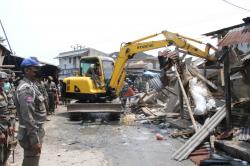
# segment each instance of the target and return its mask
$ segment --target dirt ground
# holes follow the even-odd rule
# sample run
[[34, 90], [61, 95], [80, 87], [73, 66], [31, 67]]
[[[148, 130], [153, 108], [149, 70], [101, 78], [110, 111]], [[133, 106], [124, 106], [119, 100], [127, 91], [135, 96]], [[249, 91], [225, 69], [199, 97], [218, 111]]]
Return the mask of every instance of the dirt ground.
[[[179, 141], [168, 137], [166, 133], [164, 136], [164, 130], [161, 130], [163, 134], [165, 139], [160, 141], [155, 139], [155, 134], [160, 131], [157, 127], [150, 125], [145, 126], [140, 124], [131, 126], [122, 125], [118, 122], [115, 122], [104, 124], [98, 121], [93, 123], [83, 123], [80, 121], [69, 121], [65, 107], [59, 106], [55, 115], [49, 117], [51, 121], [46, 122], [45, 128], [46, 130], [46, 134], [43, 146], [40, 162], [40, 166], [121, 166], [164, 166], [168, 165], [185, 166], [194, 165], [191, 161], [187, 160], [180, 162], [171, 159], [171, 155], [183, 144]], [[14, 165], [21, 166], [23, 153], [21, 148], [18, 146], [15, 152], [15, 164], [12, 163], [12, 155], [10, 158], [10, 165]]]

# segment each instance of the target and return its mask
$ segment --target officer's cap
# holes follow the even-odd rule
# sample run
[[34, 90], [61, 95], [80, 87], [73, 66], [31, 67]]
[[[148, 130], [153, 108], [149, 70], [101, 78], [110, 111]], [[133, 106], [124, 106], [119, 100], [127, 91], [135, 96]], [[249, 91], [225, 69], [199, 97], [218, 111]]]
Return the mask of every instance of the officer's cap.
[[33, 58], [29, 57], [31, 58], [26, 58], [22, 61], [21, 66], [22, 68], [34, 66], [38, 66], [36, 67], [42, 66], [36, 58]]

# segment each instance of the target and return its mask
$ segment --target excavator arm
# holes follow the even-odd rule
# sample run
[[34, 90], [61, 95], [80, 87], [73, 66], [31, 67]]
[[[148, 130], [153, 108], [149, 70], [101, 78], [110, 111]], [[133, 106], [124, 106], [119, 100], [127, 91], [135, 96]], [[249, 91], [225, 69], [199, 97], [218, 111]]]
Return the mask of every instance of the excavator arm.
[[[173, 45], [177, 47], [177, 48], [185, 51], [189, 54], [198, 57], [206, 59], [210, 61], [215, 61], [217, 60], [215, 56], [211, 56], [209, 52], [211, 48], [216, 51], [217, 49], [211, 45], [209, 44], [205, 44], [199, 41], [183, 36], [179, 35], [179, 34], [166, 31], [162, 32], [158, 34], [154, 34], [137, 40], [124, 44], [120, 49], [120, 51], [116, 60], [113, 72], [109, 86], [111, 89], [115, 91], [116, 96], [118, 96], [123, 85], [126, 75], [125, 66], [128, 60], [129, 59], [133, 58], [137, 53], [156, 49], [166, 47]], [[154, 41], [142, 42], [144, 41], [155, 37], [160, 35], [162, 35], [166, 38], [163, 40]], [[188, 41], [191, 41], [200, 44], [205, 45], [205, 50], [202, 50], [189, 43]]]

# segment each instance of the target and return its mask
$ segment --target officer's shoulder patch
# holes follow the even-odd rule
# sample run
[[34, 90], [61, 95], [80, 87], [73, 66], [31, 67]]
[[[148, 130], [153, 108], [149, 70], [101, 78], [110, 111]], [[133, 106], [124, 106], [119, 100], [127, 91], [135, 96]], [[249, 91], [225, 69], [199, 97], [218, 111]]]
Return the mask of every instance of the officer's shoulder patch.
[[20, 86], [17, 88], [17, 90], [22, 91], [27, 89], [31, 89], [31, 86], [28, 84], [24, 84]]
[[34, 101], [34, 100], [33, 96], [28, 95], [28, 96], [25, 97], [25, 101], [29, 103]]

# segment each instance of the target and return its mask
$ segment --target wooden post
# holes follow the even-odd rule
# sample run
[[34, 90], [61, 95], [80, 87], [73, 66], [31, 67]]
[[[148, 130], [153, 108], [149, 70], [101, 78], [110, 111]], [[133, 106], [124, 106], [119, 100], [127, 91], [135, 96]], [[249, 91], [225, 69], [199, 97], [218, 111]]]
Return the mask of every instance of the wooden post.
[[181, 80], [179, 73], [178, 74], [176, 63], [175, 65], [176, 73], [179, 83], [184, 99], [187, 105], [188, 110], [192, 123], [194, 127], [196, 133], [198, 131], [196, 123], [194, 118], [193, 115], [189, 101], [186, 93]]
[[226, 126], [228, 131], [231, 130], [231, 101], [231, 96], [230, 81], [229, 64], [229, 49], [228, 47], [224, 47], [223, 50], [224, 50], [226, 55], [225, 54], [224, 65], [224, 77], [225, 89], [225, 93], [226, 109]]
[[[180, 81], [179, 80], [178, 76], [181, 77], [179, 75], [176, 64], [175, 63], [175, 68], [177, 73], [178, 73], [177, 76], [178, 74], [177, 78], [179, 83], [179, 97], [180, 111], [181, 118], [184, 119], [184, 110], [183, 95], [181, 86], [182, 82]], [[175, 49], [175, 51], [176, 53], [179, 58], [180, 58], [180, 50], [177, 46]], [[185, 53], [184, 54], [185, 56]]]
[[180, 114], [182, 119], [184, 119], [184, 111], [183, 100], [183, 96], [180, 83], [179, 81], [179, 98], [180, 110]]
[[203, 66], [204, 67], [203, 71], [204, 73], [203, 72], [205, 79], [207, 76], [207, 74], [206, 63], [204, 63]]

